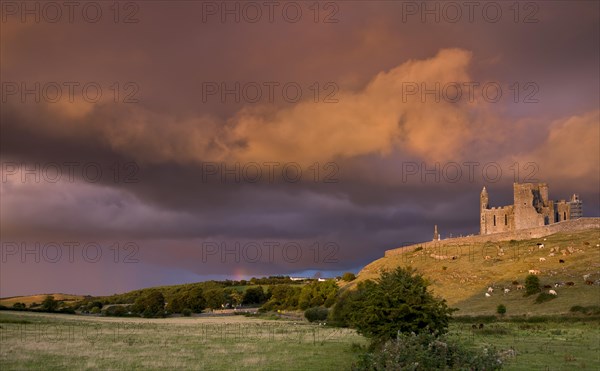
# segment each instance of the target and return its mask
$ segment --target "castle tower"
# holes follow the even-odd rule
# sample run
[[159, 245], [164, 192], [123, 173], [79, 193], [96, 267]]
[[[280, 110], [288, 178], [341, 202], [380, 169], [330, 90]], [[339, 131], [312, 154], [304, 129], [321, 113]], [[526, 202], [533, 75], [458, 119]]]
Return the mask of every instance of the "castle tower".
[[435, 241], [439, 240], [439, 235], [437, 225], [434, 226], [434, 231], [433, 240]]
[[480, 197], [480, 234], [486, 234], [486, 230], [484, 210], [488, 209], [489, 207], [489, 197], [485, 186], [484, 186], [481, 192]]
[[575, 219], [583, 217], [583, 211], [582, 202], [580, 199], [578, 194], [573, 194], [569, 203], [570, 205], [570, 217], [571, 219]]
[[489, 207], [489, 197], [485, 186], [484, 186], [481, 192], [480, 197], [480, 208], [481, 210], [488, 209]]

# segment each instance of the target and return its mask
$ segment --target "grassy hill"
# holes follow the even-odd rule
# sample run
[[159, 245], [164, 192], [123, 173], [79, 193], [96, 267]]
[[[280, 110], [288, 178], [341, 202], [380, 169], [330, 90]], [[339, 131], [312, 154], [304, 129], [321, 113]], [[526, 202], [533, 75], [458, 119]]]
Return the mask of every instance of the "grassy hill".
[[37, 303], [39, 304], [49, 295], [53, 296], [57, 301], [72, 302], [79, 301], [84, 299], [84, 297], [79, 295], [73, 295], [58, 293], [53, 293], [51, 294], [42, 294], [26, 296], [18, 296], [12, 297], [0, 298], [0, 304], [7, 307], [11, 307], [18, 302], [26, 304], [28, 306], [33, 303]]
[[[508, 308], [507, 315], [530, 315], [567, 313], [572, 306], [579, 305], [583, 306], [600, 305], [600, 228], [592, 228], [583, 231], [554, 233], [545, 237], [518, 241], [482, 242], [465, 243], [460, 246], [449, 246], [442, 241], [439, 246], [424, 246], [414, 245], [406, 248], [400, 253], [390, 254], [367, 265], [352, 284], [363, 280], [376, 278], [382, 270], [389, 270], [401, 266], [413, 266], [429, 280], [434, 293], [446, 299], [450, 305], [459, 309], [457, 315], [495, 314], [497, 305], [504, 304]], [[534, 303], [537, 295], [524, 297], [524, 290], [518, 290], [513, 281], [523, 284], [528, 273], [531, 269], [540, 271], [538, 275], [542, 285], [552, 285], [542, 291], [555, 290], [558, 294], [555, 299], [539, 304]], [[573, 286], [553, 287], [558, 282], [574, 282]], [[489, 286], [495, 289], [489, 298], [484, 296]], [[594, 282], [593, 286], [585, 283], [583, 275], [589, 275], [586, 280]], [[502, 292], [505, 288], [510, 289], [508, 293]], [[544, 244], [543, 248], [538, 247], [537, 243]]]

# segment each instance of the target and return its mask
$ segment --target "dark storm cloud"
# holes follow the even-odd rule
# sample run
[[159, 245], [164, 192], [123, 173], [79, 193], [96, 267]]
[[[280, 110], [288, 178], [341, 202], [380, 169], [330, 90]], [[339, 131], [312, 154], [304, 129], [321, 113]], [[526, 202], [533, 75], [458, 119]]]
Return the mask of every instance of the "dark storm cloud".
[[[78, 162], [73, 181], [31, 183], [3, 168], [1, 226], [3, 240], [133, 240], [144, 258], [129, 286], [93, 285], [94, 290], [131, 289], [141, 286], [227, 274], [255, 275], [297, 272], [305, 270], [336, 271], [360, 267], [390, 248], [431, 238], [433, 224], [438, 224], [443, 236], [477, 233], [478, 197], [482, 185], [487, 185], [493, 205], [511, 203], [511, 183], [531, 175], [527, 163], [536, 163], [535, 178], [549, 183], [552, 199], [566, 198], [573, 192], [581, 193], [587, 215], [598, 215], [599, 158], [589, 154], [598, 152], [598, 2], [537, 2], [536, 23], [523, 23], [524, 8], [517, 23], [506, 5], [499, 23], [488, 22], [476, 11], [473, 23], [464, 16], [458, 23], [421, 21], [418, 14], [404, 19], [407, 2], [339, 2], [338, 23], [314, 23], [308, 8], [301, 22], [220, 22], [216, 16], [203, 23], [202, 2], [140, 2], [139, 23], [87, 22], [21, 23], [18, 16], [2, 21], [2, 83], [96, 82], [104, 93], [97, 103], [87, 103], [78, 90], [72, 102], [63, 97], [58, 103], [22, 101], [19, 95], [3, 95], [0, 143], [3, 164], [38, 164]], [[306, 243], [334, 241], [340, 246], [336, 263], [311, 262], [308, 253], [298, 262], [277, 261], [252, 264], [202, 263], [202, 242], [273, 241]], [[499, 103], [440, 101], [402, 100], [402, 82], [444, 82], [499, 82], [505, 94]], [[273, 102], [222, 101], [213, 95], [203, 101], [202, 86], [207, 83], [259, 82], [296, 83], [304, 90], [300, 103], [289, 103], [278, 89]], [[271, 182], [265, 174], [257, 183], [207, 173], [207, 166], [243, 167], [252, 162], [296, 163], [304, 172], [301, 179], [292, 183], [278, 171]], [[44, 286], [12, 283], [20, 265], [15, 261], [3, 270], [2, 295], [53, 290], [85, 292], [94, 278], [73, 282], [66, 278], [81, 268], [67, 265], [56, 280]], [[331, 103], [313, 102], [313, 83], [335, 82], [337, 103]], [[539, 103], [523, 104], [523, 89], [516, 104], [509, 86], [535, 82]], [[463, 176], [455, 184], [437, 170], [440, 180], [422, 171], [459, 163]], [[91, 163], [103, 168], [103, 176], [92, 183], [82, 175], [80, 167]], [[496, 183], [480, 172], [486, 164], [495, 164], [504, 172]], [[126, 82], [134, 83], [136, 103], [123, 103]], [[479, 163], [470, 180], [465, 163]], [[114, 102], [114, 82], [120, 82], [118, 103]], [[419, 166], [419, 172], [407, 174], [409, 164]], [[106, 267], [95, 265], [96, 279]], [[316, 161], [319, 170], [317, 183], [313, 166]], [[26, 270], [36, 271], [35, 265], [25, 265]], [[331, 175], [335, 182], [324, 182]]]

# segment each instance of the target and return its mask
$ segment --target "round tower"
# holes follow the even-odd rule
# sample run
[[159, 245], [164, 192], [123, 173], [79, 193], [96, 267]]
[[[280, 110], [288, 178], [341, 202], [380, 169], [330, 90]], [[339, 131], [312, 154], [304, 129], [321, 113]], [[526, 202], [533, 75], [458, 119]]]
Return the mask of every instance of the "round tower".
[[480, 197], [480, 208], [481, 210], [488, 209], [489, 207], [489, 197], [485, 186], [484, 186], [481, 192]]
[[485, 186], [484, 186], [481, 192], [480, 197], [480, 234], [487, 234], [485, 212], [489, 207], [489, 197], [486, 189]]

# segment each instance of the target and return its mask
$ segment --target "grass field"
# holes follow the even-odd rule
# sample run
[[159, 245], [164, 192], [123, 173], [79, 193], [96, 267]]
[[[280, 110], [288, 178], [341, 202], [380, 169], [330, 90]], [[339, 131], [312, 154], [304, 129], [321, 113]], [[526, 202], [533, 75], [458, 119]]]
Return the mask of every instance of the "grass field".
[[0, 316], [0, 370], [27, 369], [186, 369], [219, 370], [243, 369], [254, 370], [325, 370], [348, 369], [358, 356], [353, 350], [352, 343], [366, 344], [366, 340], [352, 330], [313, 325], [306, 322], [272, 321], [237, 316], [213, 318], [180, 318], [158, 319], [90, 317], [51, 314], [2, 312]]
[[[205, 318], [179, 318], [157, 319], [92, 317], [53, 314], [12, 312], [0, 312], [0, 369], [186, 369], [219, 370], [243, 369], [254, 370], [348, 370], [368, 341], [352, 330], [331, 328], [301, 322], [265, 320], [240, 316]], [[508, 354], [514, 349], [516, 355], [507, 357], [506, 370], [547, 370], [600, 369], [600, 321], [589, 322], [533, 323], [505, 322], [486, 324], [483, 330], [473, 330], [470, 323], [452, 323], [450, 335], [474, 347], [493, 347]]]

